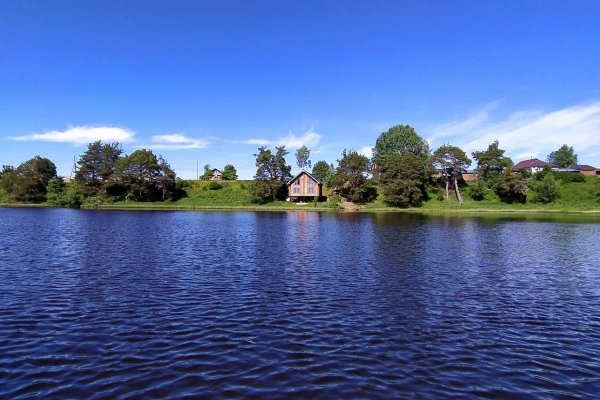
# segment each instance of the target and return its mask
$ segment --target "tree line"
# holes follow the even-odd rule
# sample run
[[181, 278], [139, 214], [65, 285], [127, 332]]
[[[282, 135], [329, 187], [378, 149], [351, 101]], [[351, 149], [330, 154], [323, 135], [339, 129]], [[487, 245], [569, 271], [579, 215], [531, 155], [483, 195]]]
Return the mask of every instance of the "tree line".
[[9, 201], [27, 203], [45, 203], [53, 206], [78, 207], [85, 203], [92, 205], [120, 200], [151, 201], [163, 201], [180, 197], [184, 192], [177, 187], [176, 174], [165, 159], [149, 150], [143, 149], [135, 151], [129, 155], [125, 155], [121, 144], [117, 142], [107, 143], [97, 141], [89, 144], [86, 151], [82, 154], [77, 162], [77, 169], [73, 181], [67, 182], [57, 176], [55, 164], [47, 158], [36, 156], [15, 168], [11, 166], [3, 166], [0, 176], [0, 187], [6, 192]]
[[[344, 200], [359, 203], [366, 203], [376, 200], [380, 191], [386, 204], [398, 207], [419, 206], [437, 192], [442, 199], [448, 201], [452, 190], [461, 205], [464, 201], [460, 190], [466, 186], [461, 175], [476, 161], [477, 180], [468, 187], [468, 194], [476, 202], [495, 196], [505, 203], [524, 203], [527, 199], [528, 188], [534, 189], [535, 196], [532, 201], [546, 203], [556, 200], [559, 194], [556, 176], [566, 179], [584, 179], [584, 177], [575, 178], [545, 171], [532, 177], [526, 170], [516, 173], [511, 170], [513, 162], [500, 147], [498, 141], [494, 141], [484, 150], [472, 152], [473, 161], [460, 147], [449, 144], [444, 144], [432, 152], [427, 142], [410, 125], [396, 125], [378, 136], [370, 158], [352, 149], [344, 149], [335, 166], [324, 161], [317, 161], [312, 168], [312, 175], [331, 189]], [[252, 200], [259, 203], [277, 200], [284, 200], [287, 196], [287, 183], [291, 178], [291, 167], [284, 159], [289, 153], [284, 146], [276, 147], [274, 152], [263, 146], [255, 153], [257, 170], [251, 190]], [[547, 156], [551, 164], [564, 168], [577, 164], [577, 157], [572, 147], [564, 145]], [[298, 167], [302, 169], [310, 168], [310, 150], [304, 145], [295, 153]]]

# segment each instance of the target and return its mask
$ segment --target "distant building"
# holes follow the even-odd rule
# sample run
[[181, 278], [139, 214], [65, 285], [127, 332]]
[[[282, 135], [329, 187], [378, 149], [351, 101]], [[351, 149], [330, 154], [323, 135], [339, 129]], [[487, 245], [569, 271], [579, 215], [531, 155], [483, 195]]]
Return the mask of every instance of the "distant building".
[[221, 180], [222, 178], [222, 171], [216, 168], [215, 168], [210, 172], [212, 173], [210, 179], [211, 180]]
[[518, 172], [524, 169], [526, 169], [533, 173], [540, 172], [549, 164], [545, 162], [536, 158], [532, 158], [529, 160], [520, 161], [512, 167], [512, 172]]
[[290, 200], [295, 201], [312, 200], [322, 198], [322, 183], [316, 179], [313, 175], [303, 169], [302, 171], [292, 178], [288, 183], [288, 196]]
[[578, 166], [574, 166], [579, 170], [579, 172], [585, 175], [595, 176], [600, 175], [600, 171], [599, 169], [589, 165], [576, 165]]

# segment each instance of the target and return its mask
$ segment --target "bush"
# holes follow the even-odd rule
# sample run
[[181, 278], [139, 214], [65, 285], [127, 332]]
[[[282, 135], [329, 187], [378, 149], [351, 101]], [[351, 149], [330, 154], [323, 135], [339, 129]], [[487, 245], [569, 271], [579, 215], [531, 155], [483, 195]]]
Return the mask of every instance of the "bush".
[[263, 204], [271, 201], [280, 200], [284, 200], [287, 196], [287, 187], [286, 183], [278, 180], [255, 180], [250, 183], [250, 196], [253, 203]]
[[342, 196], [338, 195], [333, 195], [329, 197], [327, 202], [327, 206], [331, 208], [340, 208], [342, 203], [344, 200], [344, 198]]
[[580, 173], [566, 172], [555, 172], [551, 173], [555, 176], [555, 178], [563, 182], [564, 183], [584, 183], [586, 180], [586, 176]]
[[527, 198], [527, 185], [524, 179], [518, 175], [511, 173], [507, 173], [500, 178], [495, 189], [496, 193], [501, 201], [508, 203], [525, 203]]
[[223, 185], [220, 183], [215, 181], [211, 181], [207, 186], [208, 190], [219, 190], [223, 188]]
[[559, 186], [554, 177], [554, 174], [550, 173], [545, 175], [541, 181], [536, 181], [532, 182], [532, 189], [534, 190], [535, 194], [533, 198], [533, 202], [544, 203], [549, 203], [559, 198], [560, 197]]
[[477, 201], [481, 201], [485, 199], [486, 190], [487, 188], [485, 184], [482, 180], [477, 180], [475, 183], [469, 186], [469, 195], [473, 200]]

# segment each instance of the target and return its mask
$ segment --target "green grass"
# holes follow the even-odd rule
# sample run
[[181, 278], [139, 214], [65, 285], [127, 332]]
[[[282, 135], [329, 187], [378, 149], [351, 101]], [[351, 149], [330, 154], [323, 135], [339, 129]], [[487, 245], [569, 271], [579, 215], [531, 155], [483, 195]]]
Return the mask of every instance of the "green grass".
[[222, 188], [217, 190], [210, 190], [211, 181], [185, 181], [184, 188], [186, 192], [187, 196], [176, 201], [156, 202], [140, 202], [122, 201], [110, 204], [101, 205], [99, 208], [106, 209], [138, 209], [142, 210], [181, 209], [185, 210], [218, 209], [239, 209], [262, 210], [332, 210], [325, 202], [299, 204], [291, 202], [281, 201], [271, 202], [263, 205], [254, 203], [251, 201], [248, 189], [252, 181], [218, 181]]
[[[463, 206], [459, 205], [452, 190], [448, 201], [438, 200], [438, 192], [432, 191], [429, 199], [420, 207], [403, 209], [387, 206], [384, 201], [384, 196], [380, 194], [377, 201], [360, 206], [361, 210], [369, 212], [378, 212], [401, 211], [437, 214], [501, 213], [506, 214], [570, 213], [600, 214], [600, 178], [587, 176], [585, 182], [577, 183], [573, 182], [560, 184], [560, 198], [549, 204], [532, 203], [534, 192], [529, 190], [527, 204], [507, 204], [500, 201], [491, 191], [484, 201], [474, 201], [469, 197], [467, 186], [461, 190], [465, 202]], [[102, 205], [98, 208], [110, 209], [172, 210], [177, 209], [191, 210], [212, 209], [284, 210], [315, 210], [324, 211], [339, 210], [326, 202], [299, 204], [291, 202], [280, 201], [268, 203], [263, 205], [252, 203], [248, 189], [252, 181], [218, 181], [222, 188], [218, 190], [209, 190], [210, 181], [184, 181], [184, 186], [187, 196], [176, 201], [156, 202], [138, 202], [124, 201]], [[6, 204], [6, 194], [0, 188], [0, 204]]]

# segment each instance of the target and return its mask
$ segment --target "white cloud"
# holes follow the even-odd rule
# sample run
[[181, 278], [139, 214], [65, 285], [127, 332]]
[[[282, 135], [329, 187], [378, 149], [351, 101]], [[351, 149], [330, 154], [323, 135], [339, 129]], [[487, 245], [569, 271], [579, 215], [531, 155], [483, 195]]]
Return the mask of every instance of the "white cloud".
[[258, 145], [263, 146], [271, 144], [271, 141], [264, 139], [249, 139], [242, 142], [244, 143], [254, 145]]
[[199, 138], [193, 138], [180, 134], [166, 134], [162, 135], [156, 135], [152, 137], [152, 144], [148, 146], [155, 149], [174, 150], [182, 150], [203, 148], [208, 147], [209, 141]]
[[100, 140], [106, 142], [114, 141], [123, 143], [130, 142], [134, 140], [135, 133], [128, 129], [116, 127], [102, 126], [75, 126], [63, 131], [52, 131], [41, 133], [35, 133], [21, 136], [11, 137], [12, 140], [19, 141], [32, 141], [49, 142], [70, 143], [74, 145], [83, 145]]
[[284, 146], [288, 149], [296, 149], [305, 145], [309, 147], [317, 146], [323, 136], [311, 129], [310, 129], [303, 134], [299, 136], [296, 135], [291, 132], [285, 136], [274, 140], [254, 138], [243, 141], [243, 143], [264, 146], [269, 145]]
[[492, 113], [496, 108], [488, 106], [474, 114], [461, 121], [456, 121], [439, 125], [434, 129], [429, 142], [433, 150], [444, 143], [448, 143], [459, 146], [468, 153], [478, 150], [485, 150], [494, 140], [498, 140], [501, 148], [506, 150], [508, 155], [512, 157], [515, 162], [532, 157], [537, 157], [543, 159], [551, 152], [566, 144], [573, 146], [581, 163], [600, 164], [598, 157], [600, 153], [600, 101], [571, 106], [553, 111], [525, 111], [515, 112], [501, 119], [493, 119]]
[[369, 158], [372, 158], [372, 147], [370, 146], [364, 146], [358, 151], [359, 153], [360, 154], [365, 156]]

